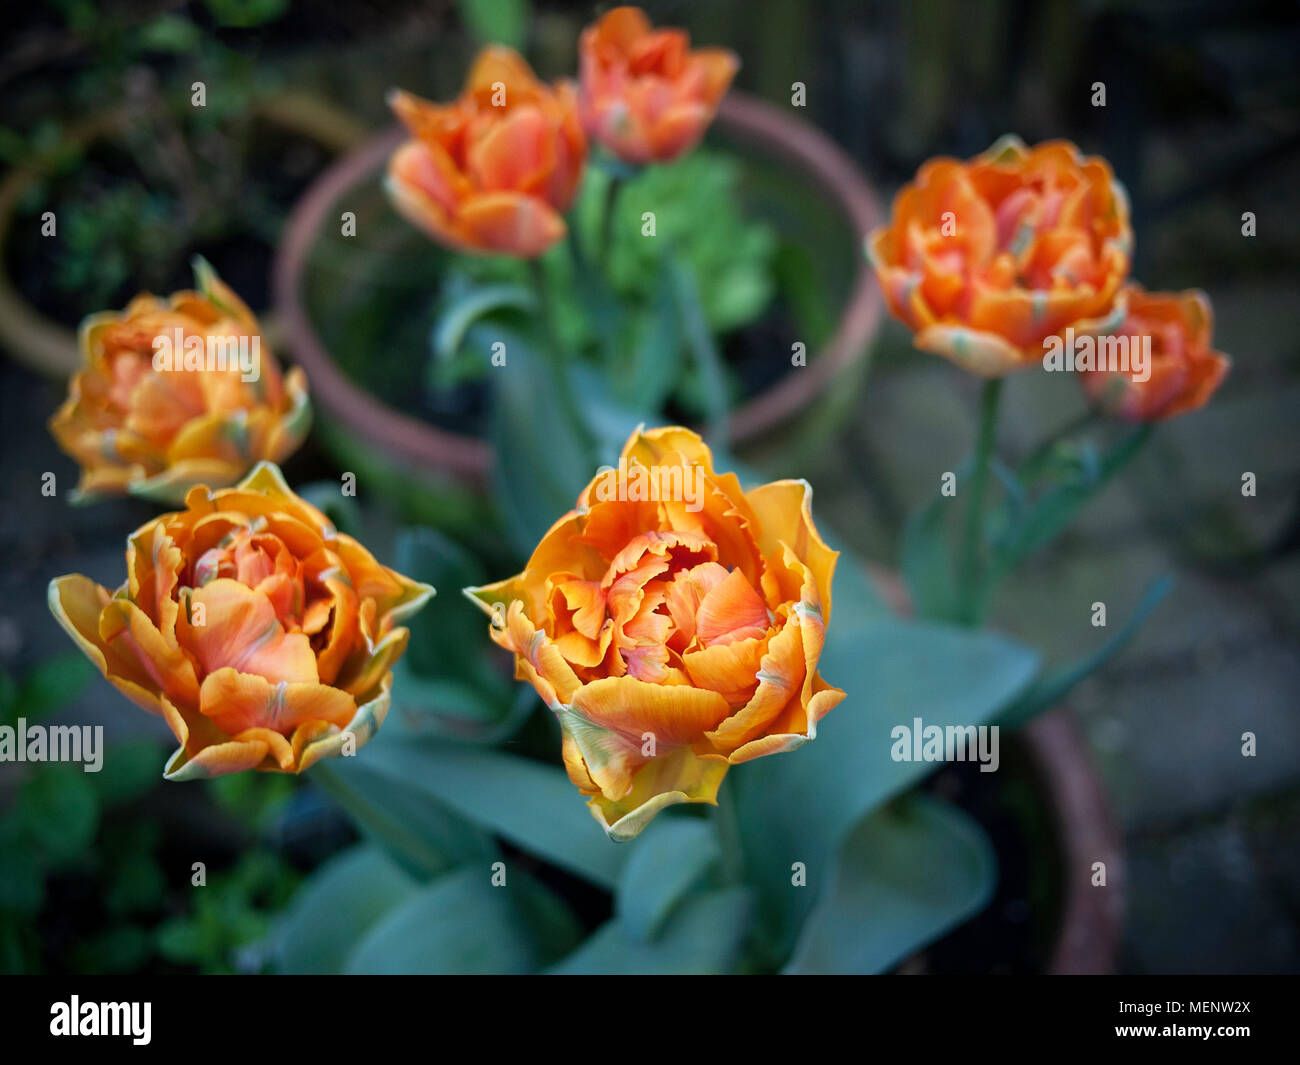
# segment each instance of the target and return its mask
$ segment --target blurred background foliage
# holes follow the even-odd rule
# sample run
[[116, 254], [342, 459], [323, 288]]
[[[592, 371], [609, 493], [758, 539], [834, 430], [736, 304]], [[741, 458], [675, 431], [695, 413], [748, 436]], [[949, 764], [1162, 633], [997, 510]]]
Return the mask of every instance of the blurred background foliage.
[[[1126, 484], [1109, 487], [1047, 559], [1032, 561], [994, 610], [997, 623], [1064, 662], [1091, 644], [1086, 607], [1100, 597], [1126, 617], [1154, 577], [1173, 570], [1179, 584], [1124, 660], [1071, 697], [1115, 802], [1130, 854], [1131, 911], [1123, 963], [1133, 970], [1293, 970], [1300, 965], [1300, 784], [1294, 692], [1300, 689], [1300, 303], [1300, 217], [1293, 194], [1300, 176], [1300, 29], [1294, 4], [1280, 1], [1030, 0], [647, 3], [651, 15], [743, 56], [738, 86], [781, 105], [804, 83], [808, 118], [852, 154], [885, 197], [930, 154], [972, 155], [1011, 129], [1028, 141], [1064, 136], [1108, 157], [1132, 197], [1139, 277], [1149, 288], [1206, 287], [1218, 308], [1217, 342], [1237, 363], [1213, 408], [1164, 430]], [[606, 843], [555, 767], [546, 715], [503, 674], [489, 644], [448, 661], [441, 625], [469, 625], [448, 593], [420, 619], [398, 686], [410, 696], [364, 760], [302, 781], [252, 773], [184, 790], [156, 782], [169, 736], [71, 657], [43, 602], [48, 577], [78, 569], [109, 585], [120, 580], [122, 535], [152, 513], [132, 501], [80, 512], [30, 497], [42, 470], [74, 477], [42, 428], [64, 387], [5, 362], [0, 397], [7, 474], [0, 488], [0, 547], [6, 560], [0, 621], [2, 717], [104, 723], [112, 754], [100, 775], [65, 766], [0, 766], [0, 967], [7, 971], [240, 971], [395, 966], [412, 927], [504, 928], [502, 940], [440, 943], [490, 969], [556, 965], [587, 932], [585, 965], [611, 955], [655, 965], [770, 967], [788, 956], [791, 913], [728, 885], [696, 817], [666, 819], [627, 856]], [[544, 76], [567, 74], [590, 4], [512, 1], [305, 3], [276, 0], [58, 2], [0, 13], [0, 161], [35, 169], [15, 205], [0, 264], [24, 300], [67, 326], [138, 291], [186, 287], [189, 255], [201, 251], [259, 312], [269, 308], [271, 251], [294, 200], [334, 155], [390, 121], [382, 97], [395, 84], [441, 99], [457, 91], [472, 44], [491, 38], [524, 46]], [[743, 459], [769, 476], [804, 476], [817, 485], [818, 515], [860, 554], [891, 567], [905, 517], [932, 495], [937, 471], [956, 468], [973, 434], [974, 382], [912, 350], [904, 330], [888, 323], [870, 353], [872, 368]], [[993, 896], [992, 921], [932, 949], [933, 966], [984, 971], [1041, 967], [1052, 929], [1032, 926], [1059, 892], [1050, 863], [1030, 863], [1046, 832], [1027, 777], [1011, 774], [1004, 795], [981, 801], [977, 781], [943, 773], [929, 788], [1027, 842], [994, 889], [983, 843], [927, 795], [914, 795], [853, 826], [854, 854], [891, 854], [894, 869], [947, 868], [950, 897], [926, 900], [957, 922]], [[718, 209], [682, 223], [702, 231], [701, 257], [723, 241], [746, 249], [735, 277], [701, 259], [701, 301], [714, 326], [738, 325], [764, 305], [774, 276], [785, 293], [809, 292], [802, 327], [816, 341], [818, 305], [843, 273], [834, 240], [791, 249]], [[846, 951], [896, 965], [909, 942], [906, 906], [927, 884], [873, 881], [870, 868], [849, 871], [791, 963], [828, 968]], [[477, 516], [457, 530], [402, 532], [362, 469], [363, 520], [380, 556], [449, 590], [512, 570], [516, 549], [475, 535]], [[472, 786], [495, 751], [449, 745], [469, 738], [536, 762], [539, 795], [561, 784], [573, 823], [508, 825]], [[1015, 455], [1080, 407], [1077, 395], [1025, 374], [1008, 385], [1004, 445]], [[332, 803], [413, 777], [447, 785], [406, 796], [396, 825], [375, 821], [358, 834]], [[689, 209], [726, 195], [727, 166], [702, 153], [687, 170], [642, 179], [690, 182]], [[654, 302], [653, 266], [615, 235], [616, 270], [634, 299]], [[893, 907], [892, 941], [863, 943], [818, 930], [858, 926], [841, 915]], [[500, 858], [522, 883], [508, 906], [460, 868]], [[288, 465], [291, 484], [338, 483], [332, 452], [313, 446]], [[728, 781], [748, 791], [814, 769], [817, 744], [784, 763]], [[387, 313], [353, 324], [358, 346], [381, 347]], [[1243, 774], [1236, 738], [1247, 728], [1262, 736], [1260, 756]], [[36, 236], [43, 210], [60, 217], [60, 253]], [[1260, 497], [1244, 509], [1236, 489], [1243, 469], [1259, 473]], [[464, 383], [465, 362], [433, 362], [439, 386]], [[741, 951], [740, 917], [756, 915], [764, 934]], [[923, 838], [947, 840], [938, 860], [908, 847]], [[209, 107], [190, 107], [191, 84], [205, 81]], [[496, 824], [491, 834], [467, 829], [457, 813]], [[1012, 666], [990, 706], [1019, 688]], [[1258, 236], [1242, 238], [1242, 212], [1257, 214]], [[206, 863], [207, 888], [190, 887], [194, 861]], [[1091, 106], [1096, 81], [1106, 83], [1107, 106]], [[525, 784], [510, 809], [529, 809]]]

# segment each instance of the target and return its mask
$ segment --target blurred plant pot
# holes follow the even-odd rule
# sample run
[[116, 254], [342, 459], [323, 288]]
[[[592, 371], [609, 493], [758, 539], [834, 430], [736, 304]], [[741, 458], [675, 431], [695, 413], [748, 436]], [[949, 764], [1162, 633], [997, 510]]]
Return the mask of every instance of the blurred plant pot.
[[[357, 461], [380, 462], [409, 479], [412, 467], [443, 485], [482, 490], [494, 459], [491, 446], [468, 425], [444, 426], [398, 409], [401, 387], [367, 379], [338, 356], [343, 344], [399, 345], [423, 360], [429, 324], [410, 310], [426, 304], [439, 269], [429, 240], [399, 218], [386, 202], [379, 183], [388, 157], [406, 134], [394, 127], [328, 168], [299, 203], [286, 227], [276, 261], [274, 284], [277, 312], [290, 353], [308, 374], [314, 399], [338, 421], [335, 455], [346, 467]], [[879, 200], [849, 158], [817, 129], [767, 103], [734, 91], [725, 99], [715, 124], [716, 136], [765, 171], [752, 185], [778, 191], [776, 225], [801, 226], [833, 247], [834, 262], [818, 263], [834, 292], [834, 326], [824, 344], [809, 353], [807, 366], [791, 369], [733, 411], [729, 430], [733, 445], [755, 442], [820, 399], [844, 407], [853, 390], [831, 387], [865, 364], [864, 356], [882, 317], [880, 294], [862, 252], [863, 238], [882, 218]], [[340, 217], [345, 210], [355, 214], [356, 236], [341, 236]]]
[[[1055, 844], [1053, 855], [1029, 854], [1030, 859], [1050, 861], [1055, 869], [1060, 896], [1052, 900], [1058, 917], [1043, 968], [1050, 974], [1105, 974], [1115, 972], [1120, 947], [1126, 898], [1125, 866], [1121, 839], [1102, 780], [1096, 770], [1085, 741], [1068, 708], [1060, 707], [1040, 716], [1011, 735], [1021, 743], [1028, 776], [1037, 804], [1046, 812], [1047, 845]], [[911, 600], [899, 575], [871, 565], [869, 572], [888, 605], [902, 616], [912, 614]], [[965, 934], [968, 926], [985, 918], [987, 913], [976, 916], [904, 964], [903, 971], [931, 971], [942, 967], [933, 956], [941, 952], [948, 941]], [[1092, 887], [1093, 864], [1105, 863], [1106, 888]], [[999, 866], [1005, 865], [997, 834], [989, 831], [999, 855]], [[967, 810], [980, 821], [979, 812]]]
[[[65, 378], [81, 364], [75, 330], [45, 314], [21, 294], [10, 274], [6, 252], [21, 199], [41, 176], [33, 166], [19, 166], [10, 171], [0, 184], [0, 344], [18, 361], [50, 377]], [[363, 129], [351, 116], [318, 97], [290, 92], [260, 100], [254, 105], [257, 119], [286, 133], [315, 143], [333, 155], [343, 153], [360, 141]], [[126, 123], [124, 110], [107, 110], [69, 127], [64, 134], [65, 142], [83, 149], [120, 136]], [[87, 313], [101, 309], [87, 307]], [[264, 323], [270, 333], [272, 323]]]

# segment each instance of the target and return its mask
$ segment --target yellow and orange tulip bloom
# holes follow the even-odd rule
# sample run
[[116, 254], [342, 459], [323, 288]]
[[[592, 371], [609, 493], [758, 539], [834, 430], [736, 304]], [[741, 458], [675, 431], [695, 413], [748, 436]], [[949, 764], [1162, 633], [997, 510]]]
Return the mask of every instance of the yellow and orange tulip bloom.
[[634, 165], [672, 161], [697, 144], [711, 122], [740, 65], [735, 53], [722, 48], [690, 49], [688, 33], [676, 28], [655, 29], [640, 8], [626, 6], [613, 9], [584, 31], [579, 41], [580, 69], [579, 103], [583, 124], [589, 136], [621, 159]]
[[1204, 293], [1194, 290], [1175, 293], [1148, 293], [1135, 283], [1125, 289], [1127, 312], [1125, 319], [1111, 335], [1128, 338], [1130, 346], [1150, 338], [1151, 360], [1148, 379], [1135, 382], [1131, 373], [1103, 369], [1084, 372], [1081, 382], [1091, 402], [1108, 414], [1130, 421], [1161, 421], [1202, 407], [1223, 381], [1230, 367], [1230, 358], [1212, 348], [1213, 316], [1211, 305]]
[[398, 624], [420, 608], [434, 591], [378, 563], [360, 542], [337, 532], [323, 514], [290, 491], [276, 466], [264, 462], [236, 487], [212, 491], [201, 485], [190, 489], [183, 511], [162, 515], [139, 528], [128, 540], [125, 583], [113, 593], [81, 574], [58, 577], [49, 584], [49, 605], [56, 619], [111, 683], [140, 706], [163, 717], [181, 745], [164, 768], [167, 779], [188, 780], [253, 769], [300, 773], [322, 758], [358, 749], [380, 728], [389, 707], [393, 665], [404, 651], [410, 631]]
[[478, 55], [459, 99], [442, 106], [397, 89], [390, 95], [389, 104], [412, 135], [390, 158], [386, 186], [394, 206], [410, 221], [439, 242], [455, 250], [533, 258], [542, 254], [566, 234], [564, 217], [580, 183], [586, 156], [586, 141], [578, 119], [574, 87], [567, 81], [549, 87], [538, 80], [524, 59], [508, 47], [490, 46]]
[[995, 377], [1042, 363], [1045, 340], [1073, 327], [1076, 333], [1105, 332], [1124, 317], [1118, 294], [1130, 268], [1132, 239], [1126, 195], [1103, 158], [1083, 156], [1071, 142], [1053, 141], [1031, 148], [1009, 136], [968, 162], [945, 158], [929, 160], [895, 199], [890, 222], [869, 235], [867, 249], [891, 312], [913, 331], [916, 348], [939, 354], [982, 376]]
[[[141, 294], [122, 312], [104, 312], [87, 318], [79, 334], [85, 366], [71, 379], [68, 397], [48, 425], [58, 444], [82, 466], [78, 498], [130, 494], [177, 504], [194, 484], [230, 486], [261, 460], [281, 462], [299, 446], [310, 427], [311, 413], [305, 376], [297, 369], [282, 377], [274, 356], [262, 340], [257, 320], [241, 299], [202, 262], [197, 267], [200, 290], [179, 292], [164, 300]], [[165, 350], [155, 344], [161, 338], [172, 348], [177, 337], [194, 346], [188, 354], [183, 345], [163, 362], [154, 359]], [[236, 353], [244, 351], [255, 373], [247, 375]]]
[[837, 554], [819, 537], [811, 515], [811, 488], [801, 480], [778, 481], [744, 492], [734, 474], [714, 472], [711, 452], [694, 432], [674, 427], [635, 432], [624, 447], [619, 468], [600, 471], [570, 511], [548, 531], [520, 575], [465, 592], [492, 616], [491, 639], [516, 655], [516, 677], [531, 683], [560, 721], [565, 767], [598, 821], [615, 840], [634, 837], [663, 807], [682, 802], [713, 803], [729, 766], [793, 749], [814, 738], [819, 720], [844, 697], [816, 673], [831, 607], [831, 583]]

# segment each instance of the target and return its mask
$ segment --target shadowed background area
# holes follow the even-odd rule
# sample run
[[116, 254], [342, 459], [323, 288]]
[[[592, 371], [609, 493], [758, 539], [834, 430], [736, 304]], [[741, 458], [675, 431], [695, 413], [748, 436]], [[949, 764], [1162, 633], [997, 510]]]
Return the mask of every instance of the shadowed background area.
[[[1062, 662], [1096, 645], [1091, 604], [1102, 601], [1117, 624], [1164, 573], [1177, 583], [1131, 646], [1070, 696], [1108, 790], [1127, 850], [1128, 910], [1121, 966], [1133, 972], [1300, 971], [1300, 215], [1294, 199], [1300, 184], [1300, 18], [1293, 2], [983, 2], [647, 2], [653, 20], [686, 26], [699, 44], [726, 44], [743, 58], [736, 86], [783, 107], [804, 86], [803, 116], [849, 152], [885, 203], [927, 156], [972, 156], [1009, 131], [1030, 142], [1063, 137], [1108, 158], [1130, 196], [1136, 245], [1133, 274], [1149, 289], [1204, 288], [1216, 309], [1215, 346], [1235, 359], [1230, 377], [1208, 408], [1165, 425], [1141, 459], [999, 594], [994, 623]], [[383, 94], [397, 84], [439, 100], [457, 92], [474, 42], [465, 24], [521, 41], [543, 76], [572, 72], [576, 35], [595, 9], [582, 3], [294, 3], [272, 0], [108, 4], [61, 0], [0, 15], [0, 157], [8, 167], [40, 158], [44, 177], [0, 196], [0, 253], [6, 296], [71, 329], [86, 312], [123, 305], [138, 289], [166, 292], [190, 284], [189, 256], [200, 250], [259, 314], [270, 309], [273, 252], [290, 208], [332, 158], [390, 122]], [[238, 967], [238, 947], [256, 939], [305, 871], [347, 834], [314, 791], [286, 780], [232, 778], [202, 790], [152, 788], [166, 731], [96, 680], [58, 713], [71, 722], [102, 721], [110, 738], [142, 752], [91, 783], [72, 771], [49, 786], [42, 824], [55, 841], [34, 869], [17, 861], [19, 827], [0, 830], [0, 966], [98, 969]], [[903, 520], [964, 457], [975, 433], [977, 380], [912, 347], [906, 330], [891, 320], [855, 366], [817, 404], [743, 454], [753, 467], [816, 484], [818, 515], [863, 556], [890, 568]], [[71, 487], [77, 472], [44, 429], [66, 386], [36, 369], [51, 349], [42, 329], [9, 314], [0, 369], [0, 422], [6, 476], [0, 482], [0, 666], [20, 680], [68, 644], [44, 605], [48, 578], [77, 570], [111, 586], [120, 580], [122, 535], [154, 514], [148, 503], [116, 501], [81, 510], [39, 494], [45, 471]], [[1061, 375], [1024, 372], [1008, 380], [998, 447], [1011, 459], [1084, 408], [1078, 387]], [[182, 900], [190, 861], [167, 829], [200, 817], [215, 827], [209, 849], [222, 888], [196, 906]], [[338, 474], [327, 453], [310, 444], [285, 467], [293, 484]], [[190, 125], [177, 125], [164, 102], [204, 79], [210, 106]], [[79, 680], [58, 661], [23, 698], [57, 700]], [[69, 870], [86, 857], [114, 892], [91, 902]], [[60, 242], [39, 236], [39, 213], [59, 203]], [[93, 131], [117, 112], [129, 116], [127, 134], [107, 141]], [[11, 803], [18, 775], [0, 765], [0, 809]], [[1255, 733], [1257, 756], [1242, 758], [1242, 733]], [[1256, 474], [1257, 496], [1241, 497], [1243, 473]], [[151, 816], [114, 819], [122, 805]]]

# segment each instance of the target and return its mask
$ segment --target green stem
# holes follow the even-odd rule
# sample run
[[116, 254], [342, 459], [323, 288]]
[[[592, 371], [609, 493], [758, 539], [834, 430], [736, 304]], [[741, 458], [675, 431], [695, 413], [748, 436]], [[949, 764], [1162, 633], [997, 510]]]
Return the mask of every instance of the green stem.
[[1018, 471], [1022, 484], [1027, 483], [1026, 479], [1033, 480], [1039, 467], [1057, 445], [1074, 436], [1097, 421], [1096, 411], [1090, 408], [1078, 416], [1069, 420], [1045, 437], [1021, 463]]
[[610, 174], [600, 217], [597, 254], [602, 267], [608, 274], [613, 238], [613, 218], [617, 200], [623, 184], [623, 179], [615, 174]]
[[991, 378], [985, 381], [981, 395], [979, 424], [966, 515], [959, 583], [959, 622], [972, 628], [979, 623], [979, 590], [985, 497], [990, 463], [996, 432], [996, 425], [1003, 382], [1002, 378]]
[[714, 812], [714, 823], [717, 831], [722, 853], [722, 871], [725, 882], [729, 885], [737, 885], [743, 883], [744, 871], [744, 863], [738, 817], [730, 788], [722, 787], [718, 790], [717, 803]]
[[545, 338], [546, 357], [556, 378], [558, 399], [564, 415], [574, 427], [588, 454], [592, 452], [593, 440], [586, 421], [583, 417], [577, 405], [570, 376], [570, 359], [567, 347], [563, 341], [555, 312], [555, 307], [540, 259], [535, 258], [528, 261], [542, 319]]

